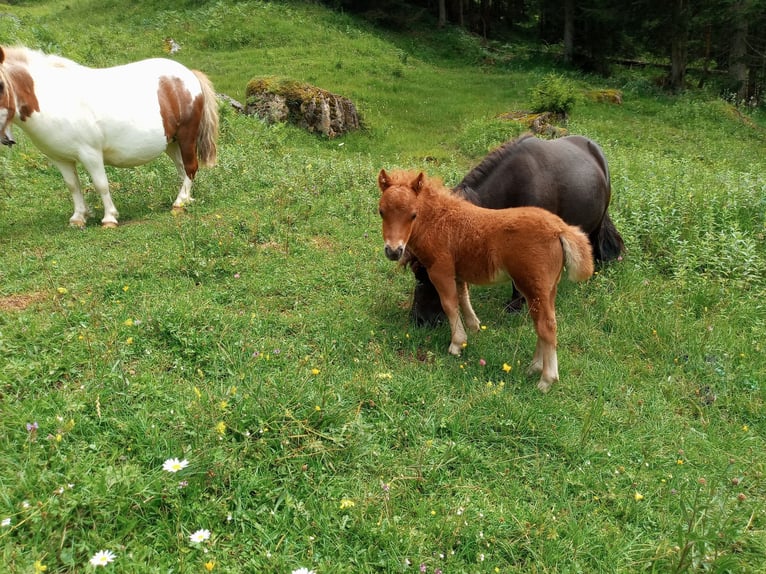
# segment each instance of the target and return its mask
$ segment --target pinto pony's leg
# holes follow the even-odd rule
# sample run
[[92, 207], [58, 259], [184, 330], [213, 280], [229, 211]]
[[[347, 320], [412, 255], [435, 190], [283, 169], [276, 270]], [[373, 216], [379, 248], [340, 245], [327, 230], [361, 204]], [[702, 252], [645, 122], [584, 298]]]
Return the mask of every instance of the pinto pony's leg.
[[74, 212], [69, 221], [70, 225], [74, 227], [85, 227], [89, 210], [85, 202], [75, 164], [73, 162], [53, 161], [61, 173], [67, 187], [71, 193], [74, 205]]
[[102, 151], [98, 151], [87, 157], [82, 157], [81, 162], [90, 175], [93, 184], [95, 188], [100, 195], [104, 210], [104, 216], [102, 220], [102, 226], [105, 228], [113, 228], [118, 226], [118, 212], [112, 200], [109, 188], [109, 184], [103, 161]]
[[457, 287], [458, 299], [460, 308], [462, 311], [466, 326], [473, 331], [478, 331], [480, 328], [480, 322], [473, 309], [470, 300], [468, 284], [462, 281], [457, 281]]
[[187, 205], [193, 202], [191, 191], [193, 179], [196, 172], [196, 158], [194, 159], [195, 163], [195, 167], [191, 175], [185, 164], [184, 157], [181, 149], [177, 143], [171, 142], [166, 149], [166, 154], [173, 160], [182, 183], [180, 187], [179, 192], [173, 204], [173, 211], [182, 210]]

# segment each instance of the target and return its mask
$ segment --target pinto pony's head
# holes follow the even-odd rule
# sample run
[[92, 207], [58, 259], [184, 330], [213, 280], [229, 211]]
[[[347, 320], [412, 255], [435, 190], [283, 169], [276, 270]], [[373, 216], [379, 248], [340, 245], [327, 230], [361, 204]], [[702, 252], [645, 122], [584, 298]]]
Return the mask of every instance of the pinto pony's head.
[[382, 226], [385, 254], [388, 259], [396, 261], [401, 259], [404, 254], [417, 217], [418, 203], [418, 197], [424, 186], [425, 178], [423, 172], [416, 174], [405, 171], [397, 171], [390, 174], [382, 169], [378, 176], [378, 184], [381, 191], [381, 197], [379, 203], [379, 210], [382, 220]]
[[4, 48], [0, 47], [0, 144], [10, 146], [15, 143], [10, 128], [10, 124], [15, 114], [14, 96], [13, 96], [9, 78], [4, 69], [3, 63], [5, 60]]

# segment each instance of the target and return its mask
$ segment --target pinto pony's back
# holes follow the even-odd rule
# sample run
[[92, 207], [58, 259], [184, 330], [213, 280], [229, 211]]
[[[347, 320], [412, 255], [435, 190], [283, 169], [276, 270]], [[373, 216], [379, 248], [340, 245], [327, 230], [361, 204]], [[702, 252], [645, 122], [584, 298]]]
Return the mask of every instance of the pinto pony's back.
[[7, 48], [0, 46], [0, 144], [13, 145], [11, 124], [23, 130], [35, 145], [60, 170], [73, 199], [74, 209], [69, 224], [80, 227], [85, 225], [89, 210], [85, 202], [76, 167], [78, 163], [88, 172], [104, 206], [104, 227], [116, 227], [118, 214], [111, 197], [105, 166], [132, 167], [144, 164], [165, 153], [173, 160], [182, 183], [172, 207], [180, 210], [192, 201], [191, 188], [200, 165], [211, 166], [216, 163], [216, 141], [219, 127], [218, 102], [210, 80], [202, 72], [191, 70], [174, 60], [154, 58], [108, 68], [90, 68], [64, 58], [21, 47]]
[[439, 182], [411, 172], [400, 171], [389, 174], [382, 169], [377, 180], [382, 193], [379, 203], [386, 257], [399, 261], [409, 250], [427, 270], [430, 279], [436, 288], [452, 330], [449, 352], [458, 356], [467, 340], [459, 309], [469, 329], [478, 330], [480, 323], [470, 303], [468, 284], [489, 284], [511, 278], [527, 301], [539, 337], [530, 370], [542, 373], [537, 387], [545, 393], [558, 378], [555, 303], [558, 282], [565, 267], [572, 281], [584, 281], [594, 273], [592, 249], [587, 236], [577, 227], [569, 225], [553, 213], [536, 207], [525, 207], [496, 210], [478, 207], [449, 193]]

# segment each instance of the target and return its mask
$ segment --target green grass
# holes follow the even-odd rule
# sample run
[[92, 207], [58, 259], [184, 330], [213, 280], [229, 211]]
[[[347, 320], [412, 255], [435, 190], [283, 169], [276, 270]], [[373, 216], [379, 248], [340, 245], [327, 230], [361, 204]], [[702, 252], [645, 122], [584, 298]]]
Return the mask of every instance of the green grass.
[[[114, 572], [207, 572], [289, 572], [304, 566], [319, 573], [432, 572], [758, 572], [766, 559], [765, 399], [766, 167], [762, 113], [751, 128], [711, 94], [663, 97], [638, 76], [586, 77], [530, 62], [523, 47], [510, 46], [494, 66], [483, 62], [484, 49], [456, 31], [391, 34], [312, 4], [270, 2], [187, 2], [169, 11], [151, 3], [68, 3], [53, 1], [0, 8], [0, 43], [23, 42], [99, 66], [162, 54], [162, 40], [170, 35], [183, 46], [177, 59], [209, 73], [219, 91], [240, 99], [250, 77], [277, 73], [353, 97], [365, 117], [366, 131], [328, 141], [286, 126], [272, 126], [225, 111], [217, 168], [200, 172], [194, 190], [197, 200], [183, 215], [170, 214], [176, 175], [168, 160], [109, 174], [122, 225], [116, 230], [101, 230], [98, 198], [87, 194], [97, 214], [82, 232], [66, 226], [72, 206], [61, 177], [17, 128], [18, 147], [0, 152], [0, 506], [0, 563], [8, 573], [34, 572], [36, 560], [50, 572], [83, 572], [98, 549], [115, 552]], [[612, 215], [628, 246], [624, 261], [607, 266], [585, 284], [562, 283], [558, 299], [560, 383], [543, 396], [524, 372], [535, 345], [530, 318], [503, 314], [508, 288], [474, 288], [474, 306], [488, 329], [472, 336], [462, 358], [447, 356], [448, 328], [416, 329], [407, 318], [413, 279], [383, 257], [375, 180], [380, 167], [423, 168], [452, 185], [493, 146], [519, 132], [494, 118], [504, 111], [529, 108], [531, 88], [552, 71], [584, 88], [624, 89], [623, 106], [577, 102], [567, 128], [598, 140], [611, 163], [613, 189]], [[161, 470], [172, 456], [190, 461], [177, 475]], [[195, 546], [188, 537], [202, 527], [211, 531], [211, 539]]]

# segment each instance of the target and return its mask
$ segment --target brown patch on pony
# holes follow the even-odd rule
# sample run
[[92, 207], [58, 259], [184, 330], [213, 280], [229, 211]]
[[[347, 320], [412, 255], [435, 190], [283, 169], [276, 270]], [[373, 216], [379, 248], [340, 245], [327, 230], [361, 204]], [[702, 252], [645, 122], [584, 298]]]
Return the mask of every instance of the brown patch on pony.
[[192, 98], [191, 94], [180, 78], [164, 76], [160, 78], [158, 89], [158, 97], [165, 136], [168, 142], [173, 141], [178, 143], [183, 160], [186, 173], [189, 178], [193, 180], [198, 168], [196, 141], [204, 108], [204, 99], [202, 95]]
[[25, 68], [15, 64], [13, 60], [6, 58], [9, 54], [0, 50], [0, 65], [4, 65], [0, 72], [0, 105], [8, 111], [8, 124], [18, 112], [20, 120], [24, 121], [34, 113], [40, 111], [39, 103], [34, 90], [34, 80]]
[[40, 111], [39, 103], [34, 90], [34, 80], [25, 68], [17, 66], [8, 66], [7, 74], [11, 81], [18, 106], [17, 110], [21, 121], [24, 121], [34, 113]]

